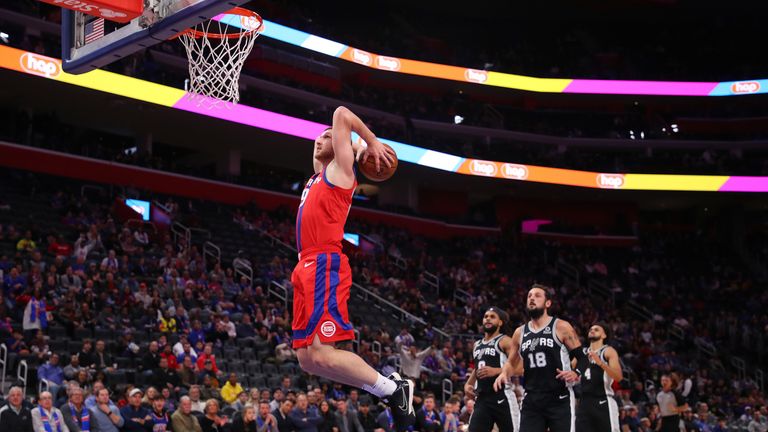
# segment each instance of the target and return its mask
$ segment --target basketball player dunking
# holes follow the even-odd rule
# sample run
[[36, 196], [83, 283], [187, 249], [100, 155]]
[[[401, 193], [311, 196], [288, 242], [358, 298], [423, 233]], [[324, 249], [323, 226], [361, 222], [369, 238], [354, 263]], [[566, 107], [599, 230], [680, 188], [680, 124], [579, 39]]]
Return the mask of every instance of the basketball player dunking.
[[[308, 181], [302, 193], [296, 221], [296, 236], [299, 261], [292, 273], [291, 279], [294, 289], [293, 328], [293, 343], [301, 368], [307, 372], [344, 384], [360, 388], [386, 400], [390, 407], [398, 430], [405, 430], [413, 417], [413, 382], [401, 379], [397, 372], [385, 378], [354, 353], [337, 349], [334, 343], [354, 339], [353, 328], [349, 321], [347, 305], [352, 281], [348, 258], [342, 252], [341, 245], [345, 224], [356, 185], [354, 165], [356, 153], [359, 159], [374, 158], [377, 169], [384, 165], [391, 166], [394, 157], [354, 113], [343, 106], [334, 111], [332, 127], [325, 130], [315, 141], [313, 160], [315, 174]], [[367, 144], [367, 149], [351, 142], [351, 132], [357, 133]]]
[[483, 319], [483, 326], [484, 338], [475, 342], [473, 350], [473, 356], [475, 367], [464, 387], [465, 394], [472, 398], [476, 398], [475, 406], [469, 422], [468, 432], [490, 432], [496, 423], [499, 431], [519, 432], [520, 411], [516, 395], [512, 389], [506, 388], [501, 391], [494, 390], [493, 385], [495, 378], [501, 373], [501, 369], [506, 362], [508, 357], [514, 354], [511, 337], [507, 335], [512, 328], [508, 314], [499, 308], [491, 307], [485, 313]]
[[[529, 322], [517, 328], [512, 337], [512, 343], [514, 354], [510, 356], [501, 373], [494, 383], [494, 389], [499, 390], [506, 384], [520, 362], [523, 362], [523, 370], [525, 393], [522, 404], [520, 432], [575, 432], [575, 400], [572, 385], [588, 367], [589, 361], [571, 324], [566, 321], [550, 316], [548, 310], [552, 304], [550, 289], [546, 286], [535, 284], [528, 292], [526, 309], [530, 318]], [[571, 369], [571, 357], [576, 359], [579, 373]]]
[[617, 351], [612, 347], [605, 344], [608, 327], [602, 323], [594, 323], [589, 330], [588, 337], [590, 344], [587, 354], [590, 361], [589, 367], [581, 378], [582, 395], [578, 407], [576, 417], [576, 432], [620, 432], [618, 404], [614, 398], [613, 382], [622, 380], [622, 371]]

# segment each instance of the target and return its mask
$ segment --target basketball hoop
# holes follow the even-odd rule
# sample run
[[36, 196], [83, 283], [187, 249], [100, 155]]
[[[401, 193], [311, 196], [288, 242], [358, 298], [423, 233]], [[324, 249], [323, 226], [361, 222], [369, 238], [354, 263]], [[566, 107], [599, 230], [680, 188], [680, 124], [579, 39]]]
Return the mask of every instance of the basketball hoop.
[[237, 7], [214, 19], [202, 22], [182, 32], [178, 37], [185, 47], [188, 57], [190, 79], [187, 91], [193, 96], [205, 96], [198, 99], [198, 104], [209, 103], [213, 106], [222, 101], [237, 103], [239, 99], [239, 77], [245, 60], [251, 51], [255, 40], [263, 28], [263, 20], [256, 12]]

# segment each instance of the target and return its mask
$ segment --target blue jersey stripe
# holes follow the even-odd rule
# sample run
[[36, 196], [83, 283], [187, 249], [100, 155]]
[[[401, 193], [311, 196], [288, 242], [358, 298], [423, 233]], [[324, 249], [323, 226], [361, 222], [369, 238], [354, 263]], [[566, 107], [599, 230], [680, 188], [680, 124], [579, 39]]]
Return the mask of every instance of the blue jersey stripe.
[[331, 256], [330, 283], [329, 306], [329, 312], [336, 322], [341, 326], [343, 330], [350, 330], [353, 328], [351, 324], [344, 321], [338, 308], [337, 293], [337, 288], [339, 284], [340, 255], [336, 253], [332, 253]]
[[325, 274], [327, 266], [327, 254], [319, 254], [316, 258], [315, 288], [314, 293], [313, 311], [306, 329], [294, 330], [293, 334], [295, 340], [300, 340], [304, 339], [313, 332], [323, 315], [325, 307], [325, 295], [326, 289], [325, 285], [326, 279]]

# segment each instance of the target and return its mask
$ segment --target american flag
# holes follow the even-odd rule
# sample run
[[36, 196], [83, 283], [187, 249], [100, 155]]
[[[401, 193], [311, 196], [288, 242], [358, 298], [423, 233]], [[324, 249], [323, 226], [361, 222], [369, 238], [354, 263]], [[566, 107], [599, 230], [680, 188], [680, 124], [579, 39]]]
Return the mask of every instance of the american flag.
[[85, 29], [85, 43], [87, 44], [99, 39], [104, 36], [105, 31], [104, 26], [104, 18], [98, 18], [93, 20], [86, 24]]

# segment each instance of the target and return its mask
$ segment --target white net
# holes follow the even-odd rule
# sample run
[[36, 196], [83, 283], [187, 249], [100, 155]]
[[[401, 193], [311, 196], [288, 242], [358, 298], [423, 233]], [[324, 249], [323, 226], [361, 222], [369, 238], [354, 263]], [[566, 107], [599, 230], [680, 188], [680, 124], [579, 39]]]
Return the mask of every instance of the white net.
[[[236, 103], [239, 101], [239, 79], [242, 67], [252, 48], [255, 40], [260, 33], [262, 26], [261, 18], [248, 10], [249, 15], [226, 14], [222, 20], [208, 20], [198, 24], [178, 37], [187, 50], [190, 78], [187, 90], [192, 97], [199, 96], [197, 104], [218, 105], [220, 101]], [[230, 25], [236, 21], [237, 25]]]

